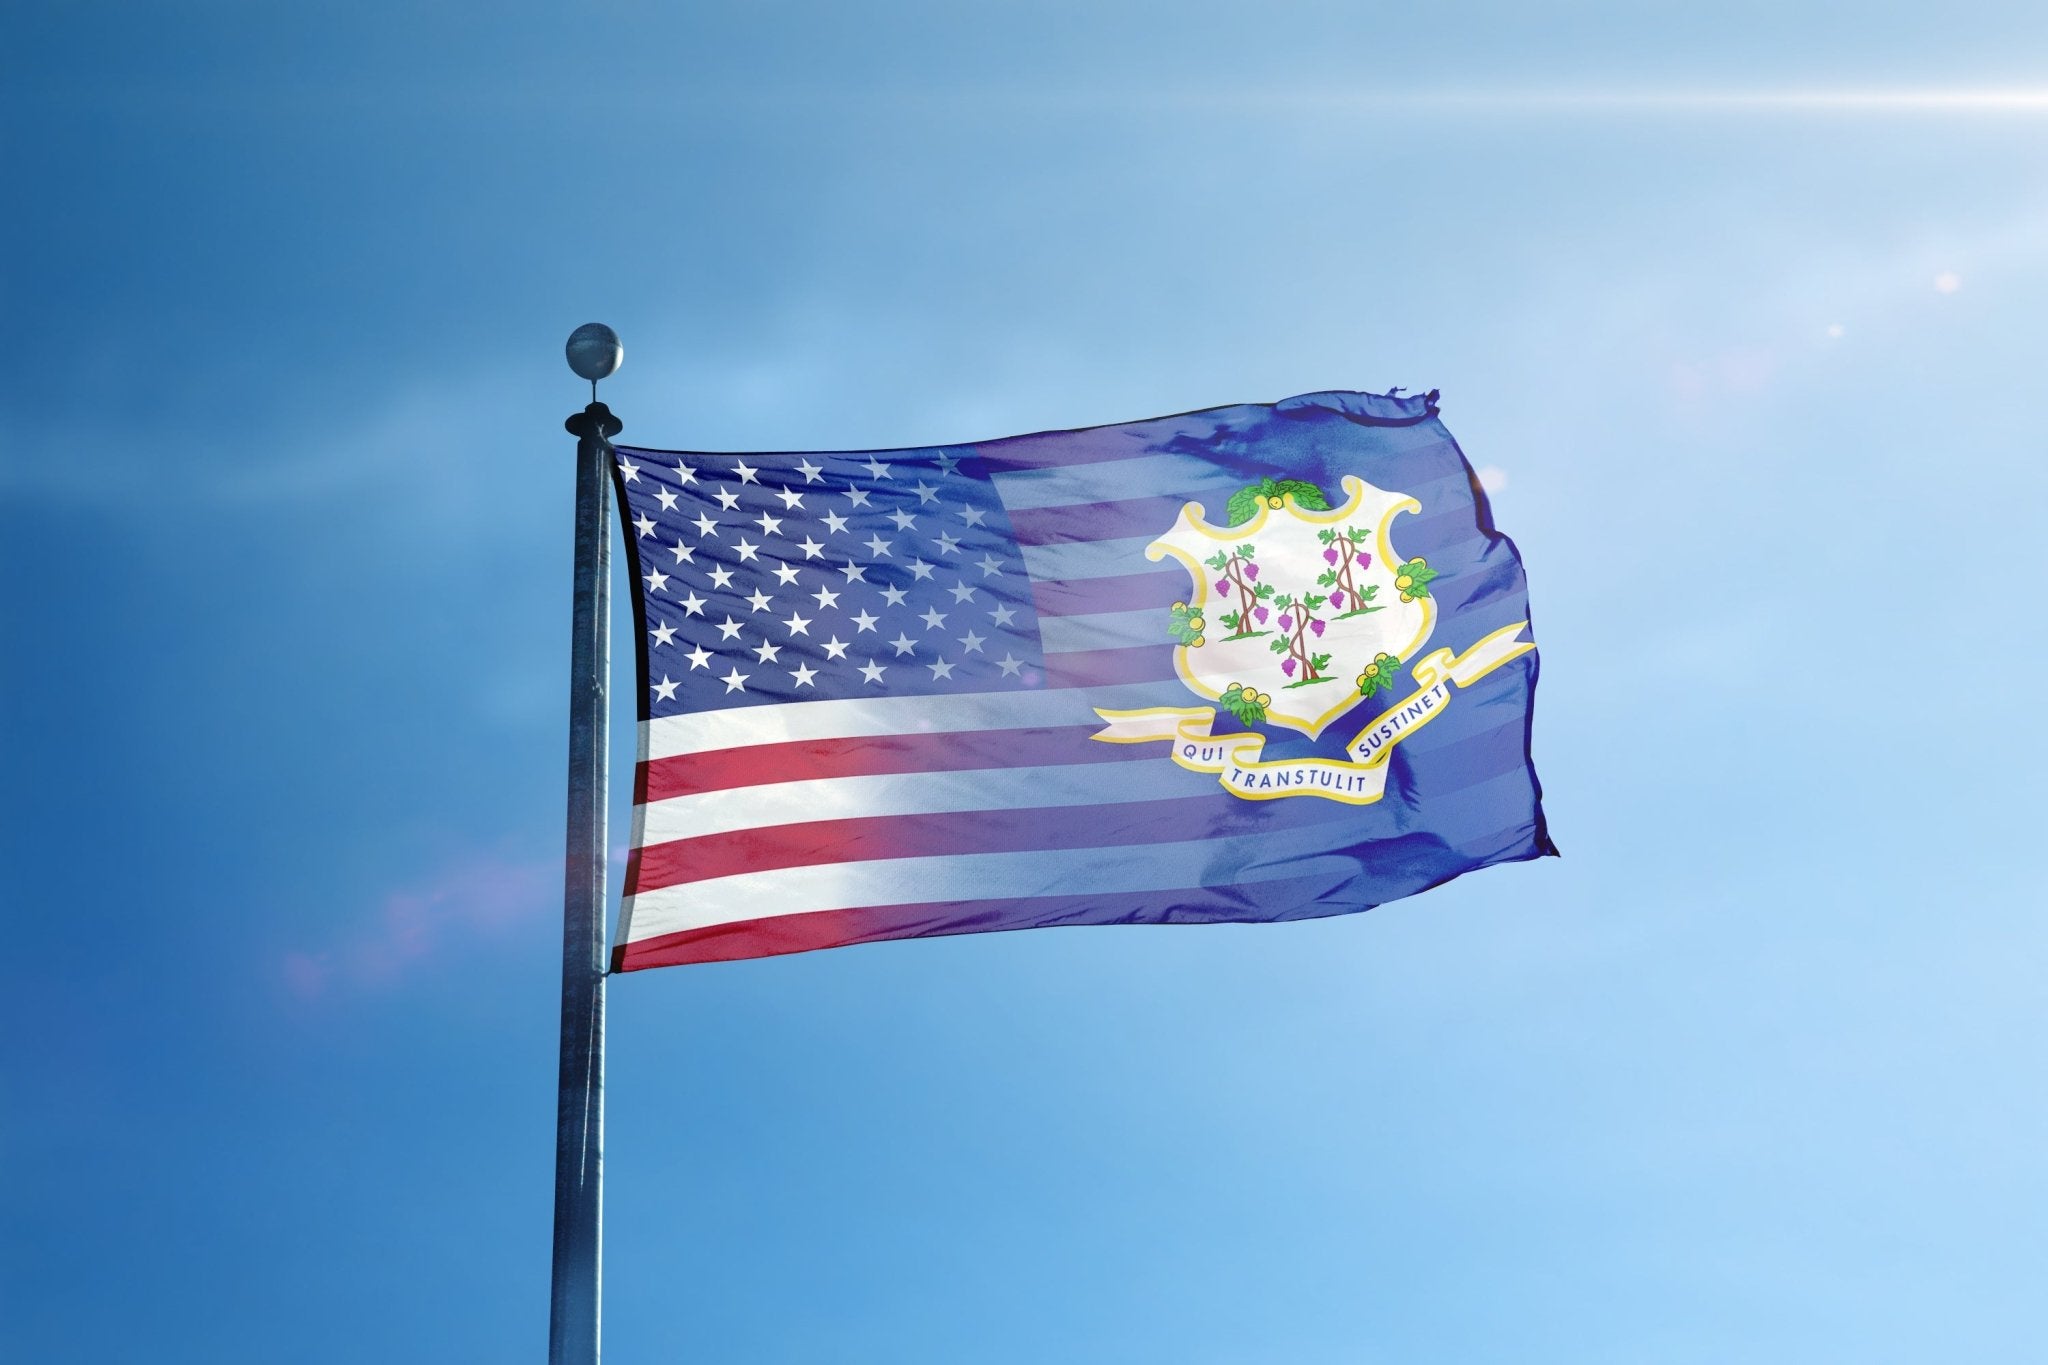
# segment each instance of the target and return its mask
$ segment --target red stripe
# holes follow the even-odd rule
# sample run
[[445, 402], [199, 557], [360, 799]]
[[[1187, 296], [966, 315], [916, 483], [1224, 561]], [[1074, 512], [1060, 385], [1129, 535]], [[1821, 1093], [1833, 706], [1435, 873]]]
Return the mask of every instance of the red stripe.
[[631, 894], [744, 873], [845, 862], [988, 853], [1045, 851], [1060, 855], [1077, 849], [1144, 845], [1342, 822], [1353, 818], [1347, 809], [1322, 803], [1310, 808], [1292, 803], [1243, 801], [1218, 789], [1208, 794], [1117, 804], [856, 817], [765, 826], [670, 841], [635, 850], [629, 859], [625, 886]]
[[1186, 570], [1174, 567], [1163, 571], [1098, 578], [1065, 580], [1033, 580], [1032, 587], [1034, 605], [1041, 616], [1057, 616], [1122, 611], [1165, 606], [1187, 599], [1191, 585]]
[[1049, 654], [1046, 659], [1047, 685], [1056, 688], [1090, 687], [1154, 681], [1171, 681], [1178, 676], [1174, 666], [1175, 645], [1165, 644]]
[[1136, 536], [1171, 528], [1191, 500], [1187, 495], [1173, 494], [1034, 508], [1009, 509], [1008, 514], [1015, 539], [1024, 546], [1095, 541], [1120, 538], [1115, 529], [1118, 522], [1129, 524], [1123, 535]]
[[1011, 766], [1028, 759], [1028, 766], [1109, 762], [1144, 757], [1140, 746], [1092, 742], [1101, 725], [870, 736], [781, 742], [675, 756], [638, 764], [633, 800], [640, 803], [775, 782], [921, 772], [958, 771]]
[[1012, 898], [868, 907], [812, 912], [747, 920], [666, 934], [617, 945], [612, 958], [614, 971], [763, 957], [884, 940], [1066, 926], [1122, 924], [1201, 923], [1319, 917], [1367, 908], [1359, 899], [1325, 900], [1331, 884], [1327, 874], [1247, 888], [1197, 886], [1148, 892]]

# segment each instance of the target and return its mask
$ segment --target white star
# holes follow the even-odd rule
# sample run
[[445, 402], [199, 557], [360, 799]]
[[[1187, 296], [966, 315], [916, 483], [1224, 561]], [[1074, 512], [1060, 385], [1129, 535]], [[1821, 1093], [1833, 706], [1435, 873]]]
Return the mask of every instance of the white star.
[[676, 690], [680, 684], [671, 681], [665, 673], [659, 683], [653, 684], [653, 690], [657, 701], [673, 701]]
[[734, 619], [729, 614], [725, 621], [717, 626], [721, 634], [721, 639], [732, 639], [739, 636], [743, 627]]
[[735, 666], [722, 680], [726, 685], [728, 692], [739, 691], [743, 689], [749, 675], [742, 675]]
[[750, 562], [756, 557], [759, 547], [749, 542], [745, 538], [741, 538], [736, 544], [735, 551], [741, 562]]
[[878, 684], [882, 683], [884, 667], [871, 661], [861, 666], [860, 670], [866, 682]]
[[708, 515], [700, 513], [699, 517], [695, 519], [694, 524], [698, 529], [701, 536], [715, 537], [717, 533], [717, 524]]
[[669, 580], [667, 576], [657, 569], [649, 572], [646, 576], [646, 580], [649, 592], [660, 592]]
[[877, 535], [871, 537], [867, 544], [873, 556], [877, 558], [886, 557], [890, 554], [890, 544]]
[[698, 596], [692, 591], [681, 603], [687, 615], [701, 615], [706, 600]]
[[692, 485], [698, 480], [694, 472], [687, 464], [679, 462], [677, 466], [677, 475], [680, 484], [685, 487]]
[[915, 642], [900, 631], [898, 637], [890, 642], [895, 649], [897, 657], [913, 653]]
[[649, 633], [657, 646], [666, 646], [673, 643], [675, 633], [675, 629], [667, 626], [664, 622], [657, 622], [657, 627]]
[[957, 603], [965, 603], [971, 601], [975, 591], [962, 582], [955, 584], [949, 591]]
[[715, 588], [723, 589], [729, 587], [734, 573], [733, 569], [722, 567], [713, 567], [708, 577]]
[[812, 686], [816, 671], [805, 664], [800, 663], [797, 669], [792, 671], [795, 687], [800, 687]]
[[780, 647], [764, 640], [753, 652], [760, 662], [767, 663], [776, 661], [779, 655]]
[[869, 495], [867, 491], [859, 489], [849, 489], [846, 494], [850, 506], [857, 507], [869, 505]]
[[756, 469], [742, 460], [736, 463], [735, 470], [742, 483], [757, 483]]
[[916, 486], [914, 490], [917, 493], [921, 506], [935, 501], [937, 494], [935, 489], [921, 481]]
[[990, 613], [995, 624], [1000, 627], [1010, 625], [1015, 614], [1015, 609], [1006, 605], [1000, 605]]
[[1023, 662], [1015, 659], [1013, 655], [1006, 652], [1005, 657], [997, 662], [1003, 676], [1016, 676]]
[[985, 638], [970, 630], [967, 635], [961, 638], [960, 642], [966, 652], [975, 653], [980, 653], [985, 642]]
[[822, 471], [821, 467], [812, 463], [806, 459], [799, 462], [797, 469], [802, 473], [807, 484], [818, 482]]
[[783, 586], [794, 584], [798, 576], [798, 571], [793, 565], [783, 564], [776, 567], [774, 574]]
[[817, 558], [821, 555], [823, 547], [821, 543], [811, 539], [807, 536], [798, 547], [802, 549], [807, 559]]
[[991, 554], [987, 554], [977, 562], [985, 577], [994, 575], [999, 572], [1002, 566], [1001, 560]]
[[925, 621], [928, 629], [934, 629], [944, 624], [945, 616], [934, 608], [928, 608], [926, 612], [920, 615], [919, 619]]
[[786, 510], [799, 510], [802, 505], [803, 495], [792, 489], [786, 488], [776, 492], [776, 497], [782, 501]]
[[943, 473], [948, 474], [954, 473], [961, 457], [950, 453], [941, 453], [937, 459]]
[[764, 511], [755, 521], [761, 528], [764, 535], [780, 534], [782, 519], [771, 516]]
[[869, 471], [872, 477], [879, 480], [889, 476], [889, 466], [880, 462], [875, 458], [871, 457], [864, 467]]
[[962, 506], [962, 515], [967, 526], [971, 527], [980, 526], [984, 521], [986, 514], [983, 510], [970, 504]]
[[857, 632], [872, 631], [879, 619], [864, 610], [852, 618], [857, 628]]
[[622, 482], [631, 483], [637, 481], [639, 471], [639, 467], [623, 457], [618, 457], [617, 463], [622, 475]]
[[861, 566], [850, 561], [841, 571], [848, 582], [859, 581], [864, 581], [864, 571]]
[[950, 662], [940, 659], [928, 665], [932, 672], [934, 680], [949, 678], [954, 666]]
[[674, 510], [679, 502], [677, 495], [666, 488], [657, 490], [656, 494], [657, 500], [664, 511]]
[[937, 536], [937, 541], [941, 555], [950, 556], [958, 552], [959, 541], [955, 538], [945, 534]]
[[692, 669], [706, 667], [712, 655], [700, 645], [685, 656], [689, 659]]
[[836, 635], [822, 645], [828, 659], [838, 659], [843, 658], [848, 647], [846, 643], [841, 642]]
[[771, 599], [764, 591], [757, 589], [755, 593], [746, 598], [755, 613], [759, 613], [768, 609], [771, 603]]
[[812, 594], [821, 609], [836, 606], [840, 594], [828, 587], [822, 587]]
[[915, 517], [906, 510], [900, 508], [889, 514], [888, 519], [892, 521], [899, 531], [908, 531], [914, 529]]
[[714, 494], [724, 510], [734, 510], [739, 502], [739, 496], [735, 493], [728, 489], [719, 489]]
[[882, 594], [886, 605], [892, 606], [903, 605], [906, 597], [906, 590], [892, 586], [884, 588]]
[[829, 534], [845, 533], [848, 518], [842, 515], [832, 512], [827, 512], [823, 519]]
[[915, 579], [920, 581], [929, 579], [934, 571], [934, 567], [919, 559], [912, 562], [909, 567]]
[[652, 535], [657, 525], [643, 514], [635, 518], [633, 524], [641, 537], [646, 537]]
[[692, 548], [679, 541], [672, 549], [673, 557], [675, 563], [693, 562], [694, 552]]
[[793, 612], [791, 617], [785, 623], [786, 628], [792, 636], [799, 634], [807, 634], [810, 621]]

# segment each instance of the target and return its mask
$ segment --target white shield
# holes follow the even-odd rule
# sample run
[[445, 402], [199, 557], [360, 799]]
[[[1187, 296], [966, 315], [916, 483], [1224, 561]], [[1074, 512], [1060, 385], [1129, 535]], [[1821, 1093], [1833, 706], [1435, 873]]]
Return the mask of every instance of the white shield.
[[1417, 500], [1345, 475], [1342, 503], [1326, 511], [1303, 510], [1289, 494], [1266, 500], [1250, 520], [1233, 527], [1211, 527], [1199, 504], [1187, 503], [1172, 529], [1148, 546], [1149, 559], [1174, 558], [1190, 571], [1195, 585], [1182, 620], [1201, 633], [1174, 651], [1179, 674], [1191, 691], [1218, 701], [1234, 686], [1261, 694], [1266, 721], [1314, 737], [1362, 700], [1358, 679], [1385, 654], [1406, 664], [1414, 659], [1435, 625], [1436, 605], [1428, 595], [1406, 596], [1397, 578], [1404, 561], [1391, 544], [1389, 529], [1398, 513], [1421, 510]]

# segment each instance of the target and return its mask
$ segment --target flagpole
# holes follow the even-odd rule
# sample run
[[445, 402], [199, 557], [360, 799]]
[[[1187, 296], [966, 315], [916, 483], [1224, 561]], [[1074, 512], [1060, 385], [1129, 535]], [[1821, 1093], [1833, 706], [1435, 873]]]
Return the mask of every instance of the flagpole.
[[597, 1365], [600, 1349], [603, 1087], [607, 847], [610, 501], [611, 439], [623, 426], [596, 397], [596, 382], [616, 371], [622, 355], [617, 336], [602, 324], [586, 324], [571, 335], [566, 351], [572, 371], [591, 382], [592, 403], [566, 421], [565, 428], [578, 438], [569, 722], [569, 759], [561, 1020], [549, 1364]]

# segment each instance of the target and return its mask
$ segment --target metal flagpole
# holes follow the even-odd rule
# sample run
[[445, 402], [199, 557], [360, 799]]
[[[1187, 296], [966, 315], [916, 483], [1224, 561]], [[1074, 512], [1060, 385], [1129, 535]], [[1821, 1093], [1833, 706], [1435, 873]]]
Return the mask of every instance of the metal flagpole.
[[587, 324], [571, 334], [566, 351], [572, 371], [591, 382], [592, 402], [564, 424], [578, 439], [577, 456], [565, 906], [549, 1365], [598, 1365], [600, 1344], [603, 1084], [607, 847], [610, 499], [610, 440], [623, 426], [596, 397], [596, 382], [616, 371], [623, 355], [616, 333], [601, 324]]

